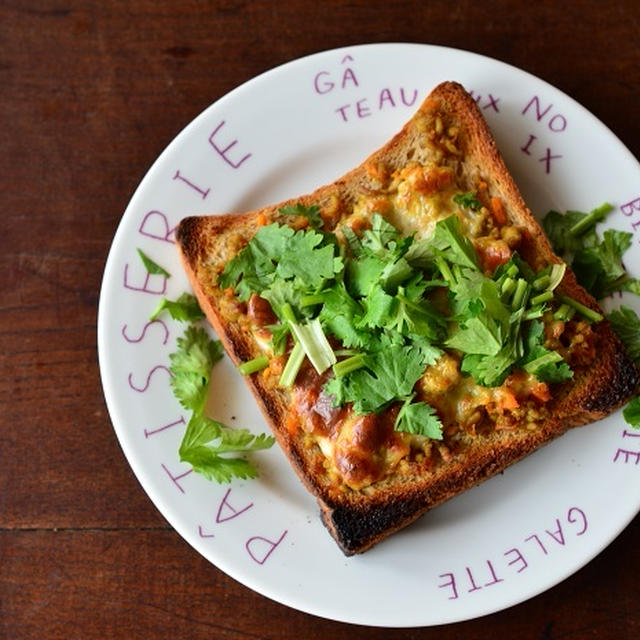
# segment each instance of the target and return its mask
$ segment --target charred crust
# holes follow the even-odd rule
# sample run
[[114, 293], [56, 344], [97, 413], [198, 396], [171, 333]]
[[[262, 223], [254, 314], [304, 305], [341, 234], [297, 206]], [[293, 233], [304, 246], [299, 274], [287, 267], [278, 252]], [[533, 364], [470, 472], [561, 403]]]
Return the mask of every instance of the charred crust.
[[382, 533], [386, 533], [396, 529], [412, 521], [424, 511], [424, 498], [420, 500], [414, 498], [377, 505], [371, 507], [356, 505], [343, 506], [339, 505], [322, 513], [324, 524], [333, 534], [345, 555], [351, 555], [359, 553], [368, 548], [379, 539]]
[[185, 258], [190, 262], [194, 261], [199, 251], [199, 230], [202, 223], [202, 218], [191, 216], [181, 220], [176, 230], [175, 235], [176, 242], [180, 248]]
[[602, 415], [606, 415], [620, 406], [636, 391], [640, 382], [640, 373], [625, 351], [621, 347], [614, 350], [611, 354], [606, 379], [603, 380], [603, 384], [596, 389], [594, 394], [586, 398], [583, 406], [587, 411]]

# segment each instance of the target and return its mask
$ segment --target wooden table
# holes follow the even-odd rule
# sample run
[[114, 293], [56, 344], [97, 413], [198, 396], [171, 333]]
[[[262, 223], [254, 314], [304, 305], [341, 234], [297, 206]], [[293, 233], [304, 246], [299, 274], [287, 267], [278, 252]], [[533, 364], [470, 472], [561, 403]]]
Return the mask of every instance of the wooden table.
[[303, 55], [338, 46], [367, 42], [404, 41], [448, 45], [492, 56], [536, 74], [574, 97], [603, 121], [640, 158], [640, 5], [636, 2], [569, 2], [445, 1], [394, 3], [290, 0], [286, 3], [141, 0], [133, 2], [11, 0], [0, 3], [0, 199], [2, 215], [0, 238], [0, 638], [217, 638], [297, 639], [302, 638], [488, 638], [636, 638], [640, 636], [638, 517], [610, 546], [584, 568], [549, 591], [508, 610], [476, 620], [433, 629], [375, 629], [332, 622], [292, 610], [256, 594], [223, 574], [192, 550], [162, 518], [133, 475], [118, 444], [103, 399], [96, 354], [96, 313], [102, 274], [112, 237], [126, 204], [148, 167], [173, 137], [205, 107], [254, 75]]

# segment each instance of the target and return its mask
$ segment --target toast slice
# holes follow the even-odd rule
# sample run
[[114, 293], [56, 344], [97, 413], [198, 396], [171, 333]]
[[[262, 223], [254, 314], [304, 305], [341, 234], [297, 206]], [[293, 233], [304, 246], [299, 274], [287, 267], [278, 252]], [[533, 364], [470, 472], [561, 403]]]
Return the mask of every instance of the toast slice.
[[[261, 369], [245, 377], [278, 442], [305, 486], [316, 496], [324, 523], [346, 556], [364, 551], [442, 502], [496, 474], [569, 429], [600, 419], [621, 406], [637, 388], [640, 376], [593, 299], [558, 258], [522, 198], [473, 99], [458, 83], [446, 82], [436, 87], [401, 131], [353, 171], [310, 194], [247, 213], [185, 218], [175, 234], [181, 258], [198, 300], [236, 365], [264, 356]], [[320, 304], [325, 344], [339, 361], [365, 355], [355, 366], [361, 381], [384, 376], [368, 370], [376, 356], [387, 370], [404, 367], [395, 377], [400, 390], [377, 402], [356, 398], [358, 384], [326, 364], [315, 368], [304, 355], [292, 381], [282, 375], [300, 338], [286, 335], [288, 316], [268, 292], [261, 296], [261, 268], [243, 269], [237, 262], [259, 230], [286, 224], [302, 239], [312, 221], [320, 234], [320, 247], [328, 246], [337, 269], [315, 284], [315, 294], [293, 313], [308, 328]], [[393, 254], [408, 236], [414, 239], [404, 257], [414, 271], [385, 282], [383, 294], [408, 296], [412, 283], [425, 291], [415, 318], [410, 306], [405, 324], [394, 317], [395, 331], [374, 357], [367, 353], [368, 336], [379, 338], [388, 329], [363, 315], [379, 312], [362, 291], [376, 250]], [[468, 276], [480, 290], [500, 288], [496, 323], [514, 334], [495, 347], [485, 345], [494, 338], [481, 321], [480, 335], [470, 336], [468, 319], [489, 311], [492, 296], [469, 306], [470, 293], [459, 285]], [[355, 285], [351, 315], [357, 335], [353, 337], [323, 296], [323, 290], [342, 280]], [[423, 356], [419, 375], [407, 373], [413, 367], [394, 358], [418, 353]], [[525, 290], [529, 303], [516, 302], [507, 275]], [[320, 268], [308, 261], [307, 279], [315, 280]], [[388, 231], [395, 240], [380, 249], [380, 239]], [[544, 354], [552, 369], [536, 368]], [[421, 280], [416, 264], [427, 264]], [[277, 333], [283, 346], [279, 354], [274, 339]], [[557, 282], [542, 288], [550, 274]], [[273, 254], [266, 270], [274, 270]], [[419, 250], [426, 241], [426, 259]], [[277, 272], [286, 279], [287, 267]]]

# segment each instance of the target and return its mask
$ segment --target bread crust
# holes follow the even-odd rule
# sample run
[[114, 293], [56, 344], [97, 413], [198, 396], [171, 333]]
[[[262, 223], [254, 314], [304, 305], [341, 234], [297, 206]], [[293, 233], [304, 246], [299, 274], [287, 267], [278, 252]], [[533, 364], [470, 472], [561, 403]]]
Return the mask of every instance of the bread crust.
[[[468, 441], [462, 454], [429, 472], [407, 478], [391, 476], [378, 483], [368, 492], [335, 492], [325, 474], [318, 471], [322, 466], [322, 455], [318, 449], [308, 447], [302, 434], [292, 435], [287, 428], [287, 414], [291, 399], [287, 391], [268, 386], [259, 374], [248, 375], [247, 383], [281, 447], [304, 484], [317, 497], [323, 522], [346, 555], [361, 553], [439, 504], [500, 472], [571, 428], [600, 419], [618, 408], [633, 394], [640, 380], [637, 370], [606, 320], [597, 324], [598, 350], [592, 366], [551, 400], [549, 416], [537, 430], [495, 431]], [[254, 233], [260, 216], [275, 220], [281, 207], [295, 204], [329, 206], [337, 197], [348, 206], [355, 202], [360, 188], [369, 182], [366, 167], [382, 161], [393, 170], [421, 154], [421, 118], [435, 106], [444, 112], [454, 114], [464, 133], [462, 171], [470, 180], [479, 173], [490, 178], [490, 192], [504, 201], [512, 223], [529, 230], [525, 244], [519, 251], [530, 264], [559, 262], [541, 228], [524, 202], [500, 155], [495, 142], [475, 102], [458, 83], [446, 82], [435, 88], [412, 119], [383, 147], [346, 175], [310, 194], [247, 213], [184, 218], [176, 231], [177, 244], [184, 267], [203, 310], [218, 334], [232, 360], [237, 364], [259, 355], [251, 333], [240, 323], [229, 322], [221, 311], [224, 295], [216, 281], [221, 268]], [[561, 292], [597, 311], [598, 304], [577, 282], [568, 269], [560, 286]]]

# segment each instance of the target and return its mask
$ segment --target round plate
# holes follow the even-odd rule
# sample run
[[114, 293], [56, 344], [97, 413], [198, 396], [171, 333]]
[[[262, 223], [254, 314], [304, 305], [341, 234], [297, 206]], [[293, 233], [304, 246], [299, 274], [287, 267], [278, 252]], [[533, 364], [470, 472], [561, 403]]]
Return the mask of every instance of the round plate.
[[[120, 443], [143, 488], [173, 527], [197, 550], [220, 569], [257, 592], [302, 611], [340, 621], [394, 627], [434, 625], [473, 618], [513, 605], [544, 591], [580, 568], [602, 549], [628, 524], [640, 508], [640, 433], [628, 432], [620, 414], [571, 432], [500, 475], [445, 504], [361, 556], [345, 558], [319, 521], [318, 509], [277, 447], [251, 456], [260, 478], [218, 486], [180, 464], [177, 452], [188, 416], [173, 397], [169, 384], [168, 358], [184, 328], [165, 317], [150, 324], [148, 318], [163, 295], [173, 299], [189, 288], [173, 243], [172, 230], [185, 215], [243, 211], [299, 195], [334, 180], [379, 147], [407, 121], [430, 90], [442, 80], [457, 80], [472, 92], [495, 134], [506, 161], [532, 210], [541, 215], [551, 208], [588, 210], [607, 200], [617, 208], [608, 219], [612, 227], [632, 231], [640, 224], [640, 166], [617, 138], [584, 108], [547, 83], [511, 66], [467, 52], [425, 45], [381, 44], [331, 50], [286, 64], [247, 82], [208, 108], [168, 146], [142, 181], [122, 218], [106, 265], [100, 303], [98, 330], [100, 365], [107, 404]], [[214, 413], [220, 421], [262, 432], [268, 430], [240, 376], [226, 358], [214, 368]], [[147, 274], [136, 250], [140, 249], [171, 274], [171, 278]], [[624, 257], [631, 272], [640, 272], [636, 255]]]

